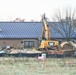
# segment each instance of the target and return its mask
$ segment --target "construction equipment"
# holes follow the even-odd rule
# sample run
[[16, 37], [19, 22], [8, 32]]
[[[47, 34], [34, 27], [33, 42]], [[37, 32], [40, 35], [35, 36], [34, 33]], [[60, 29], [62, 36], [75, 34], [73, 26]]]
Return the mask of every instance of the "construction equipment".
[[55, 40], [50, 40], [50, 30], [49, 26], [47, 22], [47, 20], [45, 16], [45, 13], [42, 17], [42, 25], [43, 23], [42, 28], [42, 34], [40, 38], [40, 46], [38, 50], [42, 50], [41, 51], [46, 53], [50, 55], [63, 55], [63, 56], [67, 55], [71, 55], [72, 56], [74, 54], [75, 50], [73, 49], [67, 49], [61, 48], [61, 45], [59, 45], [59, 42]]
[[45, 16], [45, 13], [42, 17], [42, 25], [43, 23], [42, 28], [42, 34], [40, 38], [40, 42], [41, 41], [39, 49], [50, 48], [52, 48], [59, 45], [59, 42], [55, 40], [50, 40], [50, 30], [49, 26], [47, 22], [47, 20]]

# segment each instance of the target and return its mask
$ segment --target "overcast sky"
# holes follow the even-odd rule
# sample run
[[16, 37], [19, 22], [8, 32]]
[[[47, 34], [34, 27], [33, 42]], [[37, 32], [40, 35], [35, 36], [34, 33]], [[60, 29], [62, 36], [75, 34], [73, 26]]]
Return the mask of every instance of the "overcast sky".
[[26, 19], [24, 20], [29, 21], [33, 19], [33, 20], [38, 21], [41, 19], [41, 15], [44, 13], [46, 13], [46, 15], [49, 19], [50, 21], [52, 16], [53, 17], [54, 14], [57, 10], [58, 8], [60, 10], [68, 8], [76, 9], [76, 0], [0, 0], [0, 21], [7, 21], [14, 20], [16, 18], [20, 17], [22, 19]]

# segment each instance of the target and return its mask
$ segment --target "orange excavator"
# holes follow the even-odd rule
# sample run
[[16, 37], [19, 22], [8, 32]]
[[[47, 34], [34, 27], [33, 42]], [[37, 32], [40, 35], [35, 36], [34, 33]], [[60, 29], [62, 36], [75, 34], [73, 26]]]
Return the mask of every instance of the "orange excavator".
[[39, 49], [50, 48], [55, 47], [59, 45], [59, 42], [55, 40], [50, 40], [50, 30], [49, 26], [47, 22], [47, 20], [45, 16], [45, 13], [42, 17], [42, 25], [43, 23], [42, 28], [42, 33], [41, 38], [40, 36], [41, 41]]

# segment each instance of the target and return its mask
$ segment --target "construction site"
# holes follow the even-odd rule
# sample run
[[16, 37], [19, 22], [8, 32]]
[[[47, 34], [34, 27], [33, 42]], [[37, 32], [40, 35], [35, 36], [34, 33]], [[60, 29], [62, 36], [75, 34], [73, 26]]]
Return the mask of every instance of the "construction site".
[[0, 75], [76, 75], [76, 0], [0, 0]]
[[[42, 21], [38, 23], [39, 22], [34, 23], [35, 22], [30, 23], [25, 23], [17, 22], [16, 23], [14, 22], [0, 23], [1, 30], [0, 33], [0, 51], [0, 75], [32, 75], [76, 75], [76, 70], [75, 72], [76, 66], [76, 39], [72, 36], [71, 40], [69, 40], [69, 41], [65, 39], [59, 35], [58, 36], [60, 36], [60, 38], [57, 38], [57, 37], [56, 31], [55, 34], [51, 33], [51, 29], [52, 30], [49, 24], [46, 18], [45, 14], [44, 14], [41, 19]], [[34, 33], [33, 33], [31, 29], [27, 29], [30, 28], [27, 26], [32, 26]], [[39, 27], [41, 31], [41, 33], [38, 29], [38, 26], [41, 26]], [[56, 23], [52, 23], [53, 24], [55, 24]], [[36, 28], [33, 27], [37, 26], [36, 27]], [[38, 24], [40, 25], [35, 25]], [[18, 28], [15, 27], [17, 26]], [[31, 24], [33, 23], [33, 25]], [[23, 32], [22, 30], [23, 28]], [[25, 29], [25, 33], [24, 31]], [[28, 24], [30, 25], [27, 25]], [[25, 34], [27, 35], [24, 35]]]
[[[42, 20], [41, 34], [40, 32], [41, 36], [40, 34], [37, 41], [39, 42], [38, 46], [37, 47], [36, 40], [35, 42], [33, 38], [33, 41], [29, 39], [28, 42], [26, 39], [24, 42], [23, 38], [20, 42], [22, 43], [19, 45], [17, 43], [17, 45], [13, 44], [14, 39], [8, 43], [7, 41], [2, 41], [4, 42], [3, 45], [1, 43], [2, 47], [0, 52], [0, 56], [5, 56], [5, 55], [9, 56], [13, 56], [11, 55], [19, 57], [17, 56], [35, 57], [38, 57], [39, 54], [40, 56], [44, 53], [45, 53], [47, 57], [53, 57], [51, 56], [56, 57], [58, 56], [63, 57], [68, 56], [72, 57], [76, 55], [76, 44], [75, 40], [71, 41], [72, 40], [69, 41], [65, 40], [60, 43], [59, 40], [55, 39], [51, 39], [50, 34], [51, 36], [50, 30], [52, 30], [50, 26], [49, 28], [49, 24], [46, 18], [45, 13], [42, 17], [41, 21]], [[1, 36], [2, 40], [5, 40], [4, 37], [3, 38]], [[11, 37], [9, 36], [11, 35], [5, 37], [6, 38], [7, 37]], [[33, 42], [34, 43], [36, 44], [34, 46]], [[10, 41], [8, 39], [8, 38], [6, 40]], [[2, 29], [1, 32], [3, 32]], [[21, 34], [20, 35], [21, 37]], [[12, 37], [13, 39], [13, 36]], [[17, 47], [18, 46], [18, 49]]]

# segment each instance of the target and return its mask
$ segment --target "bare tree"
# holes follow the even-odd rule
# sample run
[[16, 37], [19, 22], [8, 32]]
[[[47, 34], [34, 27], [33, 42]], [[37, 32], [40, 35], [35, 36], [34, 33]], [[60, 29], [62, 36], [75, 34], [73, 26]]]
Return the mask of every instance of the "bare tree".
[[25, 19], [17, 18], [14, 20], [12, 21], [14, 22], [25, 22]]
[[57, 13], [56, 12], [54, 17], [53, 20], [58, 22], [54, 23], [52, 23], [52, 27], [55, 31], [61, 35], [68, 41], [72, 38], [74, 38], [75, 37], [76, 39], [76, 17], [75, 13], [76, 14], [74, 9], [74, 11], [67, 9], [63, 12], [65, 13], [63, 13], [59, 11]]

